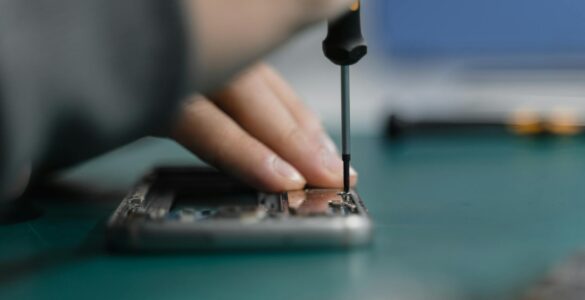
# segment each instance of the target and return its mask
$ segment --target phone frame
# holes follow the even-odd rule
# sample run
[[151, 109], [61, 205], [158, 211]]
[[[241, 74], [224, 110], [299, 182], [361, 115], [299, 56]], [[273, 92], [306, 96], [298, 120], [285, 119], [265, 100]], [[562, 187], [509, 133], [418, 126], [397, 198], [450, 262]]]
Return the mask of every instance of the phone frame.
[[[133, 219], [127, 217], [129, 210], [140, 205], [151, 205], [151, 211], [153, 203], [148, 203], [154, 186], [172, 177], [179, 181], [191, 180], [192, 182], [206, 188], [225, 189], [246, 189], [242, 184], [220, 173], [197, 167], [165, 167], [156, 169], [141, 180], [124, 198], [107, 223], [107, 231], [108, 243], [112, 249], [142, 251], [174, 251], [236, 249], [345, 248], [352, 248], [369, 244], [372, 238], [372, 223], [362, 200], [355, 190], [350, 191], [355, 207], [354, 212], [346, 216], [326, 216], [318, 215], [312, 216], [266, 219], [259, 222], [243, 222], [238, 219], [218, 219], [187, 223], [163, 220]], [[161, 212], [168, 211], [172, 200], [161, 201]], [[159, 200], [167, 196], [157, 195]]]

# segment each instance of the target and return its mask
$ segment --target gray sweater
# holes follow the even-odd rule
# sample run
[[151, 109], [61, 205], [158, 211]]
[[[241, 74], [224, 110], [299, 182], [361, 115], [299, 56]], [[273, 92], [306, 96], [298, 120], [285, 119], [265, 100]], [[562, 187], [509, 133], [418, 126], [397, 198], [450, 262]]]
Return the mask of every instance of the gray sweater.
[[185, 32], [178, 0], [0, 0], [0, 201], [9, 198], [18, 176], [30, 166], [35, 174], [71, 164], [145, 135], [156, 133], [168, 124], [184, 92], [187, 54]]

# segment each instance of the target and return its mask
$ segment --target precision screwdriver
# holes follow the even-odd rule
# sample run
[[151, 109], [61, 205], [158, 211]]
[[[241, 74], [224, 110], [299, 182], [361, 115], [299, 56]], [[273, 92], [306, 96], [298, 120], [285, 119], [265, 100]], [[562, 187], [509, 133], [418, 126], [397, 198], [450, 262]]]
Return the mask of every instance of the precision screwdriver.
[[348, 195], [350, 187], [350, 175], [349, 175], [351, 155], [350, 136], [350, 105], [349, 74], [349, 66], [356, 63], [367, 54], [367, 46], [362, 34], [360, 17], [361, 3], [357, 0], [350, 7], [348, 12], [339, 18], [328, 22], [328, 32], [323, 44], [323, 49], [325, 56], [335, 64], [341, 66], [341, 110], [342, 132], [342, 148], [344, 193]]

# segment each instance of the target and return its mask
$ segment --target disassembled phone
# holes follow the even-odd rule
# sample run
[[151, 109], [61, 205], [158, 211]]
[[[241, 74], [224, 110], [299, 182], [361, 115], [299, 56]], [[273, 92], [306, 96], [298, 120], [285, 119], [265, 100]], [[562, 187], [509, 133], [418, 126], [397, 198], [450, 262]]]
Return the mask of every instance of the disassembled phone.
[[337, 249], [369, 244], [372, 234], [372, 225], [365, 206], [354, 189], [347, 195], [336, 189], [308, 189], [274, 194], [260, 193], [225, 175], [207, 168], [191, 167], [167, 167], [156, 169], [148, 175], [126, 196], [107, 223], [109, 245], [116, 250], [153, 251], [283, 248], [332, 247]]

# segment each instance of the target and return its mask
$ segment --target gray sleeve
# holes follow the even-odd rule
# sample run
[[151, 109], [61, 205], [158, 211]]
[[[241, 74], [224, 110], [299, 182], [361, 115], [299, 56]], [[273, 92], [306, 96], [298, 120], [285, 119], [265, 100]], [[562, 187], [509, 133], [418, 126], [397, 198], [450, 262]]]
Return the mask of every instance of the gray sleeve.
[[0, 0], [0, 200], [9, 192], [19, 171], [31, 165], [33, 171], [47, 170], [73, 163], [161, 129], [168, 124], [184, 91], [187, 48], [179, 0]]

